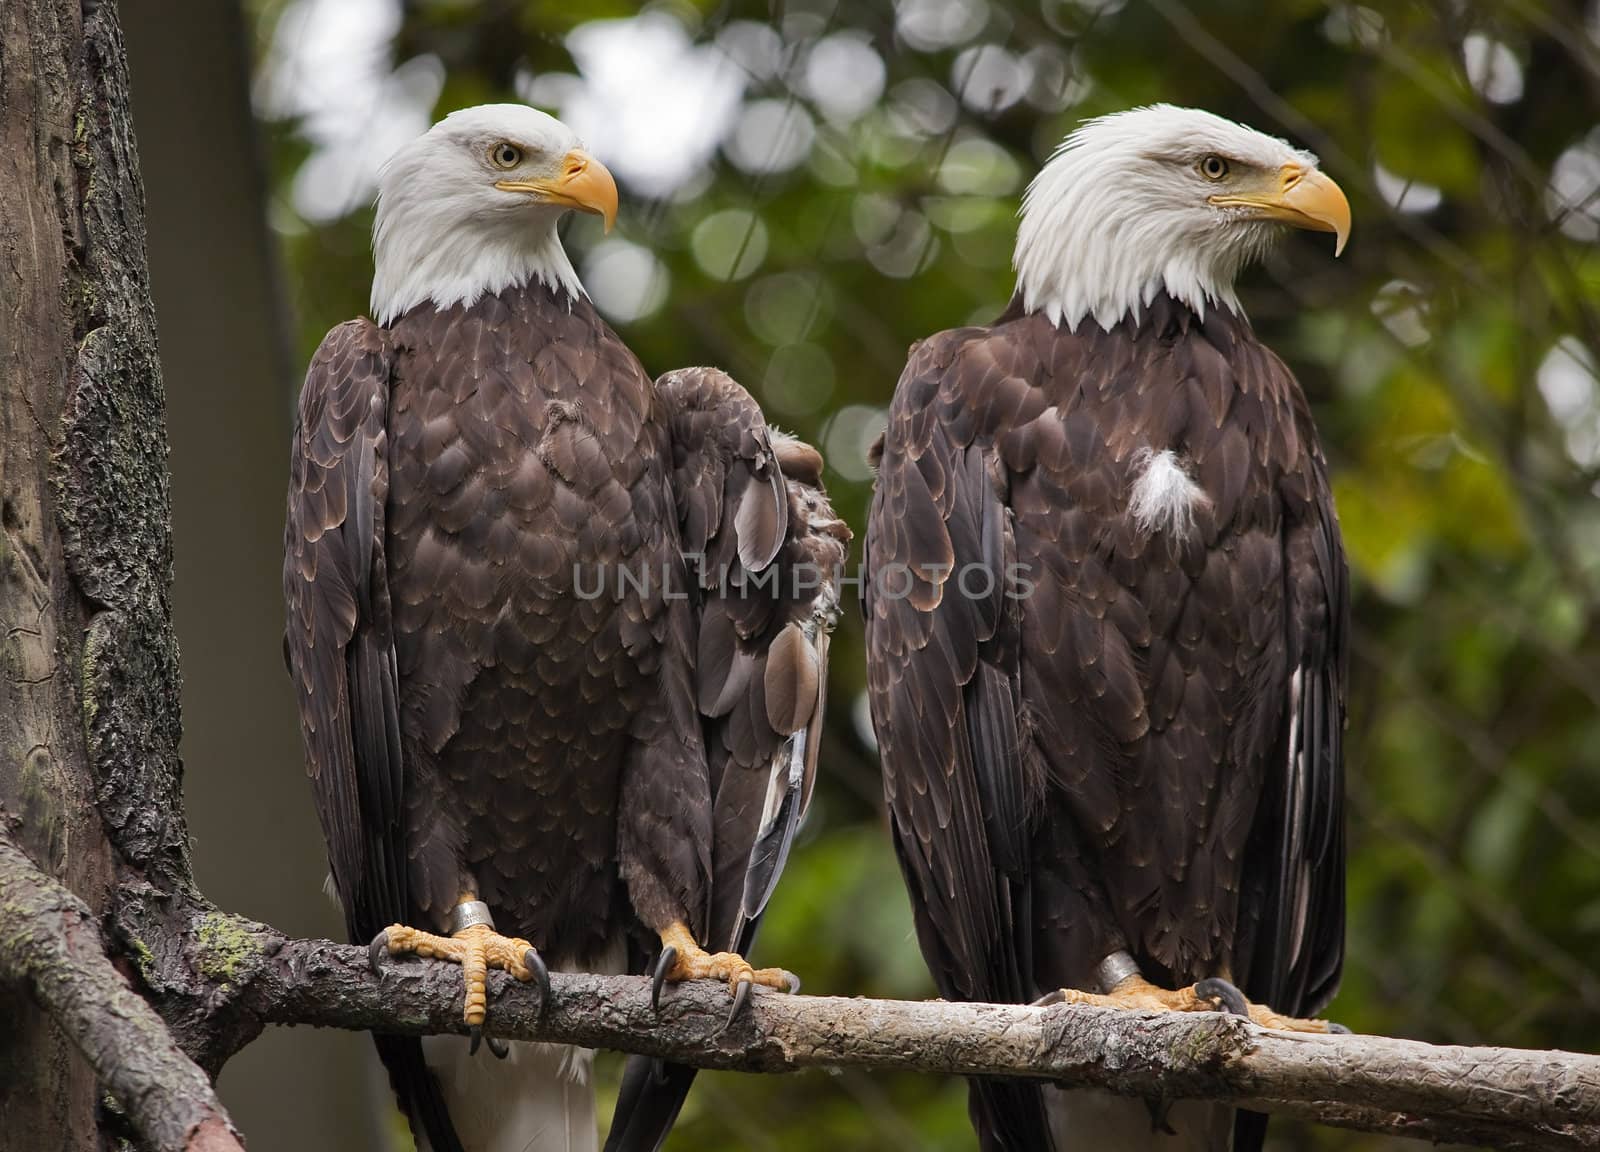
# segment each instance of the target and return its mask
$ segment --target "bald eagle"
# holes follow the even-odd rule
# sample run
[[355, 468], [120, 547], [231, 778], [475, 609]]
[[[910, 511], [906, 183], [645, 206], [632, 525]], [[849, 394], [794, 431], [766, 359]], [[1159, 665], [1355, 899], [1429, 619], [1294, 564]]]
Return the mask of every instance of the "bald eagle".
[[[743, 959], [812, 789], [834, 603], [829, 591], [849, 534], [829, 508], [815, 451], [768, 428], [751, 396], [719, 371], [693, 368], [652, 380], [586, 297], [556, 231], [568, 209], [615, 218], [618, 191], [610, 175], [562, 123], [525, 106], [499, 105], [457, 111], [400, 151], [382, 172], [375, 227], [372, 315], [333, 328], [309, 365], [293, 440], [285, 543], [286, 651], [297, 694], [309, 773], [350, 938], [371, 943], [375, 965], [404, 952], [462, 964], [470, 1038], [376, 1036], [377, 1046], [421, 1145], [436, 1152], [593, 1149], [597, 1142], [588, 1053], [543, 1045], [489, 1045], [504, 1062], [468, 1059], [487, 1029], [485, 970], [495, 966], [548, 987], [547, 968], [617, 972], [656, 960], [657, 980], [726, 979], [742, 1005], [753, 986], [793, 987], [782, 969], [755, 970]], [[617, 1148], [654, 1148], [665, 1136], [693, 1073], [636, 1065], [612, 1139]]]
[[[1015, 254], [1017, 293], [995, 324], [940, 332], [914, 347], [890, 408], [867, 535], [866, 615], [870, 698], [898, 858], [911, 895], [920, 945], [944, 998], [977, 1001], [1059, 1000], [1172, 1011], [1228, 1007], [1268, 1026], [1316, 1030], [1342, 969], [1344, 900], [1341, 734], [1345, 704], [1346, 569], [1323, 456], [1303, 393], [1282, 361], [1256, 339], [1234, 293], [1234, 277], [1289, 225], [1348, 237], [1349, 204], [1309, 152], [1204, 112], [1157, 105], [1089, 121], [1071, 134], [1027, 190]], [[1187, 1103], [1158, 1114], [1141, 1103], [1010, 1082], [974, 1081], [970, 1108], [984, 1148], [1034, 1152], [1053, 1147], [1227, 1149], [1234, 1118], [1227, 1109]], [[1236, 1150], [1260, 1146], [1263, 1118], [1240, 1115]]]

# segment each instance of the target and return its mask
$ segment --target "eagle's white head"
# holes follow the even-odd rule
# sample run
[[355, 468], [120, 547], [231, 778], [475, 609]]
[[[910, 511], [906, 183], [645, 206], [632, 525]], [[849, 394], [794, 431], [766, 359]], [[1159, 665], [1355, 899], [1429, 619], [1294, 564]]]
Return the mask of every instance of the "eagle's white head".
[[1239, 124], [1199, 110], [1153, 105], [1086, 121], [1068, 137], [1030, 185], [1023, 202], [1014, 262], [1024, 306], [1074, 330], [1089, 315], [1106, 330], [1130, 314], [1135, 320], [1162, 290], [1202, 315], [1209, 304], [1238, 309], [1233, 283], [1242, 266], [1263, 254], [1286, 225], [1336, 233], [1336, 256], [1344, 247], [1350, 228], [1350, 207], [1340, 188], [1319, 170], [1316, 156]]
[[565, 124], [535, 109], [517, 103], [473, 107], [454, 112], [398, 151], [385, 165], [380, 175], [373, 243], [375, 264], [371, 303], [374, 319], [384, 325], [425, 300], [443, 309], [537, 279], [576, 298], [583, 289], [557, 235], [558, 218], [572, 208], [601, 215], [609, 231], [617, 213], [618, 193], [610, 171], [581, 149], [580, 141]]

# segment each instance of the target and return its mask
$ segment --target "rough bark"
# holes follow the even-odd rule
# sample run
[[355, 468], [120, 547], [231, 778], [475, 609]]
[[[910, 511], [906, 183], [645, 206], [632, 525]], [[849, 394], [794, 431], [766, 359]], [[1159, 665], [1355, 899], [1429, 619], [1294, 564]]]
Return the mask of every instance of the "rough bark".
[[[142, 202], [128, 109], [124, 58], [114, 7], [75, 0], [11, 0], [0, 6], [0, 245], [5, 286], [0, 311], [0, 822], [31, 860], [78, 897], [95, 921], [108, 916], [129, 886], [179, 892], [189, 886], [178, 748], [177, 661], [170, 625], [171, 563], [162, 395], [145, 265]], [[90, 1148], [122, 1133], [117, 1104], [106, 1107], [94, 1071], [58, 1018], [42, 1012], [17, 987], [0, 987], [0, 1126], [13, 1146], [40, 1150]]]
[[[69, 1034], [100, 1082], [126, 1112], [129, 1123], [150, 1147], [177, 1152], [241, 1152], [241, 1146], [206, 1074], [178, 1048], [155, 1010], [134, 991], [111, 964], [97, 923], [87, 906], [67, 889], [43, 874], [9, 839], [0, 834], [0, 966]], [[127, 1060], [126, 1053], [139, 1053], [138, 1060]]]
[[[1075, 1006], [1044, 1008], [756, 994], [750, 1013], [724, 1030], [729, 998], [722, 985], [701, 983], [667, 989], [659, 1014], [651, 1008], [646, 979], [554, 974], [551, 1003], [541, 1006], [537, 992], [498, 973], [491, 976], [490, 1031], [507, 1039], [547, 1040], [650, 1054], [702, 1067], [770, 1073], [816, 1068], [903, 1070], [955, 1075], [1027, 1075], [1147, 1097], [1217, 1099], [1354, 1129], [1515, 1149], [1600, 1147], [1600, 1057], [1567, 1053], [1443, 1046], [1372, 1036], [1329, 1036], [1273, 1032], [1221, 1014], [1142, 1014]], [[405, 959], [385, 961], [380, 977], [369, 971], [366, 950], [322, 941], [291, 940], [261, 925], [211, 912], [198, 936], [211, 942], [194, 951], [195, 980], [167, 985], [161, 1005], [169, 1019], [192, 1016], [201, 1004], [230, 1026], [212, 1035], [217, 1047], [196, 1053], [208, 1066], [228, 1057], [233, 1037], [272, 1022], [422, 1034], [463, 1031], [461, 974], [449, 965]]]
[[[283, 287], [274, 270], [275, 238], [267, 223], [266, 149], [252, 118], [250, 71], [253, 21], [237, 0], [150, 0], [120, 5], [146, 209], [145, 220], [170, 443], [174, 571], [173, 624], [182, 659], [184, 793], [194, 879], [210, 900], [298, 936], [339, 938], [343, 918], [332, 903], [318, 896], [328, 868], [304, 773], [293, 689], [283, 667], [281, 570], [285, 467], [292, 412], [289, 389], [298, 373], [289, 344]], [[368, 1039], [356, 1033], [307, 1038], [285, 1031], [264, 1036], [223, 1076], [221, 1095], [237, 1127], [276, 1148], [318, 1150], [377, 1147], [386, 1117], [370, 1106], [381, 1090]]]

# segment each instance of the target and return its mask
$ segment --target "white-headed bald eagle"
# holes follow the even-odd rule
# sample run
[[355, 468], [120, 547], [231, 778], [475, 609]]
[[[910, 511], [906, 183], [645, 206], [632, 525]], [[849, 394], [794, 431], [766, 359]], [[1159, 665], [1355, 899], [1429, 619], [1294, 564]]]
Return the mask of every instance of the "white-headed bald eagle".
[[[783, 988], [793, 978], [743, 961], [811, 790], [834, 604], [829, 590], [849, 536], [823, 496], [817, 453], [768, 429], [753, 399], [720, 371], [690, 368], [652, 380], [586, 297], [556, 231], [570, 208], [615, 217], [617, 187], [564, 124], [523, 105], [493, 105], [456, 112], [399, 152], [382, 172], [374, 236], [373, 316], [334, 328], [307, 372], [292, 449], [285, 550], [286, 644], [333, 881], [353, 940], [372, 942], [375, 967], [386, 954], [413, 953], [461, 962], [474, 1051], [486, 1025], [485, 967], [502, 967], [526, 981], [555, 968], [619, 971], [657, 957], [657, 980], [721, 978], [745, 1000], [753, 983]], [[422, 1148], [446, 1152], [576, 1152], [598, 1143], [587, 1053], [544, 1045], [490, 1045], [505, 1061], [471, 1060], [465, 1039], [377, 1036], [378, 1047]], [[664, 1139], [693, 1071], [633, 1064], [609, 1146], [650, 1150]]]
[[[1157, 105], [1087, 122], [1068, 138], [1027, 190], [1016, 250], [1017, 293], [994, 325], [942, 332], [915, 346], [892, 403], [868, 530], [867, 628], [870, 698], [897, 852], [912, 899], [920, 943], [941, 994], [948, 999], [1021, 1002], [1039, 998], [1179, 1010], [1228, 1006], [1270, 1026], [1325, 1030], [1326, 1023], [1293, 1019], [1319, 1011], [1334, 992], [1342, 965], [1344, 901], [1341, 735], [1345, 696], [1346, 572], [1326, 469], [1304, 396], [1283, 362], [1257, 340], [1234, 295], [1234, 277], [1288, 225], [1348, 235], [1346, 198], [1306, 151], [1204, 112]], [[971, 1111], [985, 1149], [1120, 1148], [1227, 1149], [1234, 1120], [1228, 1108], [1185, 1103], [1157, 1116], [1140, 1102], [992, 1080], [973, 1082]], [[1237, 1152], [1260, 1145], [1263, 1117], [1239, 1116]]]

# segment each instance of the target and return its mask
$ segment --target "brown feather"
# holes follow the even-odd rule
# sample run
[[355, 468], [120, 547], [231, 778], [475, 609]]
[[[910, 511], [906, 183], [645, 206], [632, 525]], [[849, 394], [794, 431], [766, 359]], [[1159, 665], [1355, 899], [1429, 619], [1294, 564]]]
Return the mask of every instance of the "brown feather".
[[817, 655], [798, 625], [791, 623], [784, 628], [768, 650], [765, 677], [765, 700], [768, 720], [773, 730], [779, 733], [794, 733], [806, 727], [817, 705], [819, 672]]
[[[1225, 308], [1199, 318], [1163, 296], [1137, 322], [1069, 331], [1016, 306], [995, 326], [942, 332], [917, 345], [898, 386], [878, 456], [865, 579], [869, 694], [895, 843], [913, 902], [919, 939], [942, 996], [978, 1000], [1022, 1000], [1050, 987], [1086, 986], [1103, 956], [1127, 947], [1150, 978], [1170, 985], [1223, 973], [1282, 1012], [1307, 1014], [1328, 998], [1342, 961], [1343, 855], [1338, 735], [1343, 715], [1344, 568], [1325, 470], [1303, 396], [1285, 367]], [[1143, 461], [1168, 450], [1204, 491], [1188, 536], [1140, 528], [1127, 510]], [[1028, 590], [993, 606], [934, 574], [905, 581], [901, 571], [996, 564], [996, 527], [1002, 564], [1019, 566]], [[1035, 1104], [1011, 1102], [1022, 1125]], [[1288, 744], [1292, 708], [1301, 734]], [[1291, 701], [1291, 676], [1306, 686]]]

